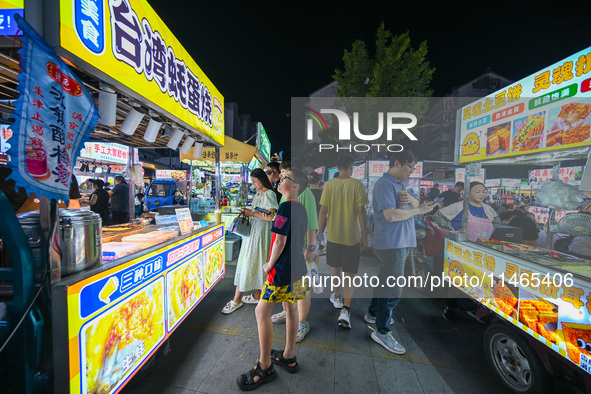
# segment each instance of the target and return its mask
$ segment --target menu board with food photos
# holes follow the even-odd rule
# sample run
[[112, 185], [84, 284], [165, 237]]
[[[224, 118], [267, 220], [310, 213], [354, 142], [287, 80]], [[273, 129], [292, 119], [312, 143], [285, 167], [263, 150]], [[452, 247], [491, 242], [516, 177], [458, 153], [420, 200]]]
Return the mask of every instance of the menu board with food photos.
[[525, 245], [504, 243], [498, 246], [504, 248], [503, 252], [473, 243], [459, 242], [445, 239], [444, 272], [449, 283], [495, 312], [507, 321], [540, 341], [553, 351], [569, 360], [591, 375], [591, 268], [588, 261], [559, 253]]
[[56, 386], [70, 392], [94, 393], [99, 392], [117, 392], [150, 357], [225, 274], [224, 253], [224, 228], [222, 224], [187, 237], [177, 242], [106, 270], [70, 285], [57, 285], [55, 294], [61, 299], [67, 300], [67, 311], [63, 313], [59, 307], [56, 315], [67, 314], [66, 334], [58, 331], [57, 335], [68, 340], [55, 351], [67, 354], [61, 356], [68, 360], [68, 382], [63, 382], [56, 375]]
[[504, 88], [461, 108], [457, 158], [460, 163], [465, 163], [577, 147], [591, 144], [591, 47], [590, 47]]

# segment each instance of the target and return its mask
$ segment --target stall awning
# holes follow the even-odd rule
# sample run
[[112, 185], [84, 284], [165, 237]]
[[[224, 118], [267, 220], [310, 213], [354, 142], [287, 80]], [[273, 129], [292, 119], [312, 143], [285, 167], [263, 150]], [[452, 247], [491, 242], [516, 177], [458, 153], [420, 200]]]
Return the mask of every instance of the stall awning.
[[[239, 141], [226, 136], [225, 139], [225, 145], [220, 148], [220, 162], [230, 162], [249, 163], [254, 155], [256, 150], [256, 147]], [[189, 164], [197, 165], [204, 162], [215, 162], [215, 148], [203, 148], [202, 154], [200, 159], [195, 159], [193, 153], [193, 148], [191, 148], [187, 154], [180, 153], [180, 160]]]

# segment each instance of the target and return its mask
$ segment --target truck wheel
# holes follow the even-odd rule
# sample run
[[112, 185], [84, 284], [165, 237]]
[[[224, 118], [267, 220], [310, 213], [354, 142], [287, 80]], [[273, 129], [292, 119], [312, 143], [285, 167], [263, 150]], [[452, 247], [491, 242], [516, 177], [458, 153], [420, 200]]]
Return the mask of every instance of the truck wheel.
[[513, 391], [519, 393], [549, 393], [552, 389], [552, 380], [550, 375], [544, 367], [537, 354], [522, 336], [502, 323], [497, 323], [489, 326], [486, 331], [484, 337], [485, 354], [488, 362], [502, 382]]

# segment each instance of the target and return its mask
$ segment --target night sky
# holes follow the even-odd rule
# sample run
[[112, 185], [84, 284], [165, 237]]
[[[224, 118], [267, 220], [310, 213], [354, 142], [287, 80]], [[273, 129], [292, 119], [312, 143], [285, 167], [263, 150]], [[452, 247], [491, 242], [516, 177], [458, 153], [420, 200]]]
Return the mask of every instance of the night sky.
[[271, 140], [273, 151], [288, 150], [290, 139], [290, 97], [306, 96], [331, 82], [335, 69], [343, 67], [342, 57], [345, 49], [350, 50], [355, 39], [362, 39], [373, 49], [376, 31], [381, 21], [394, 35], [409, 31], [413, 48], [426, 39], [429, 48], [428, 59], [436, 69], [432, 83], [436, 96], [443, 96], [454, 87], [467, 82], [483, 73], [488, 68], [507, 78], [518, 80], [591, 45], [591, 2], [528, 2], [522, 1], [502, 2], [484, 1], [462, 2], [409, 2], [329, 1], [211, 1], [147, 0], [225, 98], [226, 103], [236, 101], [241, 114], [250, 113], [252, 120], [262, 122]]

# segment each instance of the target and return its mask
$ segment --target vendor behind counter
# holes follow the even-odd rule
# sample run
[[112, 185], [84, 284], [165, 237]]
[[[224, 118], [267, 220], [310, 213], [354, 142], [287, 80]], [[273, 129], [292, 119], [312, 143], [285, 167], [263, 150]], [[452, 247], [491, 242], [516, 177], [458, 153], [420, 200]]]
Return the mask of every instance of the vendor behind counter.
[[[470, 183], [469, 204], [469, 214], [467, 226], [468, 240], [475, 241], [480, 238], [489, 239], [496, 228], [501, 223], [495, 211], [489, 205], [482, 203], [486, 197], [486, 190], [484, 184], [477, 182]], [[458, 230], [461, 228], [464, 211], [464, 202], [460, 201], [441, 209], [432, 217], [438, 226], [451, 230]]]

